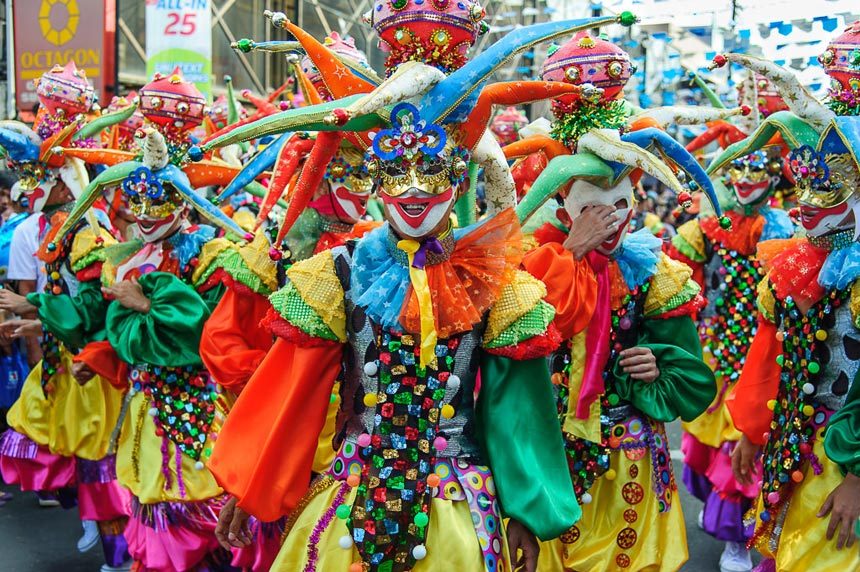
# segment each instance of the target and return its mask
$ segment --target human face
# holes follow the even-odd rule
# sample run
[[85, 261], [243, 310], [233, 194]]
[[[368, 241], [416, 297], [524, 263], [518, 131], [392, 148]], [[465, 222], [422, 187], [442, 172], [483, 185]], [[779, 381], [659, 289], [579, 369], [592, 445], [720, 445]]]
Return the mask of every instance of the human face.
[[615, 233], [595, 250], [603, 254], [609, 255], [616, 251], [622, 243], [627, 234], [634, 211], [633, 187], [629, 178], [624, 178], [614, 187], [610, 189], [603, 189], [584, 180], [575, 180], [564, 202], [564, 206], [574, 225], [577, 218], [589, 207], [602, 206], [610, 206], [614, 208], [617, 219]]

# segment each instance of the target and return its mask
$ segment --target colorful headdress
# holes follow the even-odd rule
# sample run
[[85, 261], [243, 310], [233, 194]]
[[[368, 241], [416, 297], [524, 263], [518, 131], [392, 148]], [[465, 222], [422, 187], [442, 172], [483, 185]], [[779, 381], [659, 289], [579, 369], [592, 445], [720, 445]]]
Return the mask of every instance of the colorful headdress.
[[116, 113], [127, 109], [133, 105], [135, 111], [125, 120], [114, 125], [108, 134], [104, 147], [129, 151], [134, 151], [136, 148], [136, 141], [134, 137], [135, 132], [144, 125], [145, 119], [137, 108], [138, 95], [133, 91], [124, 96], [114, 96], [106, 109], [107, 113]]
[[[520, 82], [482, 87], [489, 76], [515, 53], [542, 40], [549, 40], [587, 27], [614, 22], [616, 18], [594, 18], [540, 24], [515, 30], [448, 77], [434, 68], [408, 61], [380, 86], [366, 95], [343, 96], [340, 100], [280, 113], [234, 130], [225, 136], [207, 142], [189, 153], [193, 159], [202, 157], [205, 152], [213, 148], [265, 135], [299, 131], [324, 131], [360, 133], [391, 126], [390, 104], [418, 97], [416, 106], [427, 126], [445, 127], [447, 138], [472, 153], [472, 160], [485, 166], [487, 197], [493, 211], [515, 205], [516, 191], [509, 169], [497, 141], [491, 136], [484, 137], [492, 112], [493, 105], [509, 105], [553, 97], [577, 91], [576, 87], [564, 84], [540, 82]], [[305, 207], [294, 209], [291, 201], [286, 223]], [[313, 192], [314, 186], [294, 198]], [[625, 16], [624, 20], [631, 23], [636, 19]], [[476, 98], [472, 95], [480, 89], [480, 95]], [[331, 149], [326, 162], [331, 158]]]
[[517, 207], [517, 214], [521, 221], [527, 220], [549, 198], [566, 187], [571, 180], [582, 179], [607, 190], [616, 186], [636, 168], [655, 177], [675, 192], [683, 202], [690, 201], [691, 197], [684, 184], [666, 163], [664, 159], [685, 173], [691, 181], [690, 188], [700, 188], [707, 196], [723, 226], [730, 226], [729, 220], [721, 215], [721, 211], [714, 187], [704, 170], [683, 146], [662, 130], [655, 128], [647, 128], [620, 136], [613, 130], [594, 130], [580, 138], [578, 151], [574, 154], [559, 155], [552, 159], [534, 183], [526, 197]]
[[388, 55], [385, 68], [392, 71], [401, 64], [408, 61], [422, 62], [449, 73], [462, 67], [467, 62], [467, 53], [479, 35], [489, 30], [489, 26], [484, 20], [486, 13], [477, 1], [469, 0], [374, 0], [372, 9], [365, 17], [380, 37], [379, 48]]
[[860, 21], [856, 21], [845, 29], [844, 33], [831, 42], [823, 54], [819, 57], [819, 61], [832, 79], [832, 83], [829, 93], [831, 109], [840, 115], [860, 115]]
[[548, 81], [563, 81], [579, 85], [587, 83], [603, 90], [600, 95], [603, 102], [617, 99], [629, 79], [637, 71], [629, 56], [623, 49], [608, 41], [592, 37], [586, 30], [576, 34], [572, 39], [561, 46], [555, 46], [550, 49], [541, 71], [541, 77]]
[[86, 213], [105, 190], [118, 186], [132, 200], [137, 202], [145, 208], [156, 202], [169, 211], [176, 210], [184, 201], [210, 222], [239, 237], [247, 237], [245, 231], [209, 201], [194, 190], [195, 186], [200, 186], [199, 181], [192, 181], [187, 173], [172, 162], [164, 135], [152, 126], [139, 129], [136, 135], [142, 154], [139, 160], [129, 160], [108, 167], [89, 184], [77, 200], [72, 210], [57, 234], [55, 240], [61, 240]]
[[[333, 32], [322, 41], [324, 46], [335, 54], [342, 61], [346, 61], [354, 65], [353, 67], [361, 68], [367, 73], [373, 73], [366, 56], [362, 51], [356, 48], [354, 39], [350, 37], [341, 37], [337, 32]], [[323, 77], [310, 56], [306, 55], [302, 59], [300, 64], [304, 74], [324, 100], [330, 100], [332, 96], [325, 84]]]
[[526, 115], [515, 107], [509, 106], [496, 116], [489, 127], [502, 145], [508, 144], [516, 140], [520, 130], [528, 124], [528, 119]]
[[185, 138], [186, 134], [204, 121], [206, 99], [193, 83], [186, 82], [178, 66], [169, 76], [156, 73], [152, 81], [139, 90], [140, 110], [146, 119], [158, 127], [171, 143], [177, 143]]
[[48, 72], [35, 81], [37, 96], [43, 108], [52, 116], [64, 116], [70, 120], [79, 114], [84, 114], [90, 111], [95, 100], [94, 86], [87, 80], [85, 70], [77, 68], [74, 61], [70, 60], [64, 67], [56, 65]]

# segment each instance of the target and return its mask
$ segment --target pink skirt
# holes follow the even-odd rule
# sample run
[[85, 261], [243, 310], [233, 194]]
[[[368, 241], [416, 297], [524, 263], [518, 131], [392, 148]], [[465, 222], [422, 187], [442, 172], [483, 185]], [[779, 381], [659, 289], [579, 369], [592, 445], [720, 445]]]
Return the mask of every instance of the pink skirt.
[[81, 519], [85, 520], [104, 521], [113, 520], [130, 515], [131, 494], [116, 481], [115, 456], [110, 455], [98, 461], [91, 461], [83, 459], [77, 459], [78, 500]]
[[54, 491], [62, 488], [74, 486], [76, 481], [76, 463], [74, 458], [55, 455], [44, 446], [37, 444], [26, 436], [10, 429], [0, 437], [0, 470], [6, 483], [19, 485], [22, 491]]
[[281, 544], [281, 539], [284, 529], [284, 520], [271, 523], [263, 523], [251, 517], [249, 528], [253, 538], [253, 543], [248, 547], [241, 549], [232, 549], [232, 556], [231, 565], [241, 569], [245, 572], [269, 572], [280, 550]]
[[182, 503], [178, 502], [141, 505], [132, 497], [132, 515], [125, 530], [129, 553], [148, 572], [185, 572], [193, 569], [208, 559], [211, 554], [221, 549], [214, 532], [221, 503], [220, 499], [211, 499], [207, 501]]

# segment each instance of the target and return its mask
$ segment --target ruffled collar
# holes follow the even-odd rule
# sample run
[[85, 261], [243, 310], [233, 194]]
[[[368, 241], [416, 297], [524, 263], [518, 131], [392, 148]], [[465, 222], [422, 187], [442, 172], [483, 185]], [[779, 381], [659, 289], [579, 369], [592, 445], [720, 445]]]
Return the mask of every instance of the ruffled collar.
[[633, 290], [643, 284], [653, 276], [657, 268], [662, 241], [647, 229], [640, 230], [626, 236], [621, 246], [613, 253], [612, 257], [623, 277], [628, 289]]
[[184, 228], [167, 239], [167, 241], [173, 248], [174, 254], [183, 268], [188, 265], [193, 258], [198, 257], [203, 245], [212, 240], [216, 236], [216, 231], [214, 227], [206, 225], [195, 225]]
[[847, 246], [830, 251], [825, 260], [818, 275], [818, 283], [828, 289], [834, 288], [842, 290], [854, 283], [860, 276], [860, 243], [853, 242]]
[[[425, 269], [432, 300], [435, 329], [441, 339], [469, 330], [479, 323], [498, 297], [502, 289], [510, 280], [522, 257], [520, 228], [514, 210], [508, 209], [491, 218], [465, 228], [454, 231], [450, 243], [452, 250], [438, 259], [428, 260]], [[416, 333], [421, 332], [418, 301], [411, 283], [406, 258], [392, 251], [389, 224], [383, 224], [359, 241], [354, 251], [351, 275], [351, 291], [354, 302], [375, 322], [394, 331]]]

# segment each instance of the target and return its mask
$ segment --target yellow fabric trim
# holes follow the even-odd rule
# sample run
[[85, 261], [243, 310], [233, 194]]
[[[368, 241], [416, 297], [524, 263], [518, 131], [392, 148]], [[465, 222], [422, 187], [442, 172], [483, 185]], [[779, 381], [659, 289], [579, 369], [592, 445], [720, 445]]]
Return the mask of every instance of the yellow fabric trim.
[[524, 271], [516, 270], [511, 281], [504, 287], [500, 296], [489, 313], [487, 326], [484, 336], [484, 342], [494, 341], [507, 328], [517, 320], [534, 308], [547, 294], [545, 285], [539, 280]]
[[344, 301], [344, 292], [335, 270], [334, 261], [330, 251], [324, 251], [316, 255], [295, 264], [286, 272], [288, 277], [304, 302], [313, 309], [322, 320], [342, 342], [346, 341], [346, 317]]
[[694, 219], [681, 225], [677, 230], [677, 234], [681, 236], [701, 257], [705, 257], [705, 246], [704, 235], [698, 222], [698, 220]]
[[241, 209], [232, 215], [232, 220], [246, 232], [253, 232], [255, 228], [256, 224], [255, 216], [249, 211], [245, 209]]
[[239, 248], [239, 252], [247, 267], [272, 291], [278, 289], [276, 265], [269, 255], [270, 244], [268, 240], [263, 232], [259, 232], [255, 236], [252, 242], [244, 245]]
[[850, 306], [853, 322], [856, 327], [860, 328], [860, 280], [856, 280], [852, 286], [850, 300]]
[[571, 342], [571, 363], [569, 381], [569, 395], [568, 408], [563, 419], [563, 431], [575, 437], [585, 439], [597, 443], [601, 442], [600, 411], [600, 398], [590, 404], [588, 419], [583, 420], [576, 417], [575, 413], [581, 388], [586, 358], [586, 330], [575, 335]]
[[415, 254], [421, 246], [416, 240], [407, 239], [398, 241], [397, 247], [405, 252], [408, 258], [410, 281], [418, 302], [421, 332], [420, 365], [424, 368], [435, 359], [435, 348], [438, 336], [435, 326], [435, 320], [433, 312], [432, 298], [425, 269], [413, 267], [413, 262]]
[[693, 272], [686, 264], [672, 259], [662, 252], [657, 263], [657, 268], [651, 282], [644, 308], [646, 315], [651, 313], [665, 306], [671, 298], [679, 293], [691, 277]]
[[[117, 244], [116, 239], [106, 230], [99, 229], [99, 234], [95, 233], [92, 227], [85, 227], [75, 234], [70, 255], [70, 266], [73, 267], [82, 259], [87, 256], [95, 250]], [[101, 243], [96, 242], [99, 236], [103, 239]]]
[[[772, 322], [774, 321], [775, 301], [772, 290], [770, 286], [769, 273], [757, 286], [757, 306], [760, 313], [768, 320]], [[852, 295], [852, 303], [851, 307], [853, 312], [855, 308], [853, 297]]]
[[192, 283], [197, 284], [201, 278], [220, 253], [229, 248], [238, 248], [235, 244], [224, 238], [216, 238], [205, 243], [202, 247], [198, 257], [199, 263], [192, 275]]

